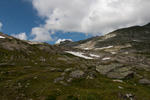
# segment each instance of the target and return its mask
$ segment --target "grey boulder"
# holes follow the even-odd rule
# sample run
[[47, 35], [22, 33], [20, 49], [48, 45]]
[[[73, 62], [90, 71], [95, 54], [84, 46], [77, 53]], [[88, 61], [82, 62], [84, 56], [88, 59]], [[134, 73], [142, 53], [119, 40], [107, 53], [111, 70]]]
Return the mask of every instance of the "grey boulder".
[[146, 79], [141, 79], [140, 78], [139, 83], [145, 85], [150, 85], [150, 80]]
[[70, 73], [70, 77], [75, 78], [82, 78], [83, 77], [85, 73], [81, 70], [76, 70]]

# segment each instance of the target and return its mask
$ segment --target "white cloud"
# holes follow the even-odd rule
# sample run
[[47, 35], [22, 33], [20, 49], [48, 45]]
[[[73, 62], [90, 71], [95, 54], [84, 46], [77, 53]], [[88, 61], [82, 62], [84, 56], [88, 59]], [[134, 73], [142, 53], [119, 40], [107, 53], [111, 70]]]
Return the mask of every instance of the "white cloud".
[[2, 28], [3, 24], [0, 22], [0, 31]]
[[[36, 35], [35, 40], [43, 40], [41, 41], [49, 40], [51, 39], [50, 35], [52, 34], [51, 31], [55, 31], [60, 30], [66, 32], [81, 32], [95, 35], [98, 34], [102, 33], [106, 33], [115, 29], [117, 29], [123, 27], [134, 25], [142, 25], [149, 22], [150, 20], [150, 13], [148, 12], [150, 5], [150, 0], [32, 0], [33, 7], [37, 10], [38, 14], [40, 17], [45, 19], [45, 24], [44, 24], [39, 27], [37, 27], [33, 28], [32, 33]], [[40, 30], [40, 32], [38, 31], [34, 31], [36, 30]]]
[[62, 42], [67, 41], [65, 40], [72, 41], [72, 39], [59, 39], [54, 43], [56, 44], [60, 44]]
[[25, 32], [24, 33], [14, 34], [11, 35], [19, 39], [23, 40], [27, 40], [27, 36]]
[[41, 26], [42, 27], [36, 27], [32, 28], [32, 30], [31, 35], [35, 36], [33, 40], [34, 41], [42, 41], [40, 42], [47, 41], [51, 41], [52, 39], [50, 35], [51, 35], [51, 34], [50, 30], [47, 29]]

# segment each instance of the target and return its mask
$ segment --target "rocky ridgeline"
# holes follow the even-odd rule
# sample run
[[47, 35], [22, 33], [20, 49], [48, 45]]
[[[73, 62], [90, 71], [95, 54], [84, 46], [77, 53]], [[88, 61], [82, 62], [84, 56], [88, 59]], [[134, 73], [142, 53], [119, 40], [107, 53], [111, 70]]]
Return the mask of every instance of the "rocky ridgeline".
[[[55, 94], [56, 91], [61, 91], [60, 87], [64, 89], [69, 93], [67, 88], [73, 86], [70, 91], [75, 87], [74, 91], [76, 91], [76, 86], [80, 90], [84, 89], [82, 84], [78, 85], [73, 85], [77, 82], [83, 81], [90, 83], [85, 85], [86, 89], [80, 94], [89, 92], [91, 94], [90, 90], [98, 93], [94, 96], [102, 92], [103, 95], [106, 93], [113, 95], [117, 93], [117, 97], [121, 98], [123, 100], [140, 100], [136, 98], [140, 94], [142, 98], [146, 94], [150, 85], [150, 28], [150, 24], [148, 24], [144, 26], [136, 26], [117, 30], [106, 35], [98, 37], [94, 37], [89, 39], [76, 42], [66, 41], [56, 45], [50, 45], [46, 43], [33, 42], [20, 40], [10, 36], [0, 33], [0, 77], [0, 82], [2, 82], [0, 89], [0, 97], [9, 98], [9, 97], [5, 95], [12, 95], [8, 100], [12, 100], [11, 97], [15, 97], [14, 95], [17, 95], [15, 99], [13, 100], [28, 100], [27, 98], [31, 96], [35, 98], [39, 96], [39, 98], [33, 100], [45, 100], [42, 94], [46, 95], [52, 92], [44, 92], [47, 91], [54, 90], [53, 96], [57, 96], [61, 93]], [[109, 90], [105, 84], [110, 81], [109, 87], [111, 89], [117, 86], [117, 89], [115, 93], [111, 90]], [[92, 83], [93, 86], [89, 86], [91, 81], [96, 83], [94, 84]], [[101, 92], [93, 91], [98, 88]], [[104, 88], [110, 91], [103, 91]], [[144, 91], [137, 92], [137, 91], [145, 89]], [[40, 90], [40, 93], [34, 93]], [[56, 100], [54, 99], [45, 99], [48, 100]], [[134, 94], [135, 91], [138, 94]], [[132, 90], [130, 94], [130, 89]], [[150, 95], [148, 93], [147, 97]], [[147, 100], [146, 98], [142, 100]], [[47, 88], [51, 88], [47, 90]], [[49, 87], [52, 86], [52, 88]], [[88, 94], [85, 95], [88, 96]]]

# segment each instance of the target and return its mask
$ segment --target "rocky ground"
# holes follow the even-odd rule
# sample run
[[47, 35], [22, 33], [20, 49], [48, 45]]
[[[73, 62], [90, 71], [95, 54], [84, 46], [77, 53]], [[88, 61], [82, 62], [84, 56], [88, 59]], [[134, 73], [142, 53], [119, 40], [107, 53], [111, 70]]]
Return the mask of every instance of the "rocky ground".
[[1, 33], [0, 34], [0, 96], [0, 100], [150, 100], [150, 51], [149, 53], [150, 47], [150, 28], [148, 23], [147, 25], [140, 27], [139, 26], [122, 29], [112, 32], [111, 33], [101, 37], [95, 37], [90, 39], [77, 42], [67, 42], [55, 45], [50, 45], [46, 43], [42, 43], [26, 41], [19, 40]]

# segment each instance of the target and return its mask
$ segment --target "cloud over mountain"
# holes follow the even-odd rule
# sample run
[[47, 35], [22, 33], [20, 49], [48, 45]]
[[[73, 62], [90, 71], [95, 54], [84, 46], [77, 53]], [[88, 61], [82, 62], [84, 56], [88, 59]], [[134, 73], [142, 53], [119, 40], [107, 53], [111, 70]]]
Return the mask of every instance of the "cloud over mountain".
[[27, 36], [25, 32], [17, 34], [13, 34], [11, 35], [19, 39], [23, 40], [27, 40]]
[[[134, 25], [142, 25], [150, 21], [150, 13], [147, 12], [150, 6], [150, 0], [32, 0], [33, 7], [37, 10], [39, 16], [45, 20], [45, 24], [41, 25], [38, 27], [33, 28], [32, 33], [33, 34], [35, 34], [35, 40], [42, 40], [42, 41], [46, 40], [51, 39], [50, 36], [53, 32], [54, 31], [60, 30], [66, 32], [81, 32], [90, 34], [95, 35], [100, 34], [104, 34], [115, 29], [117, 29], [123, 27]], [[36, 30], [40, 30], [40, 32], [38, 31], [34, 31]], [[43, 37], [40, 36], [43, 34]]]

